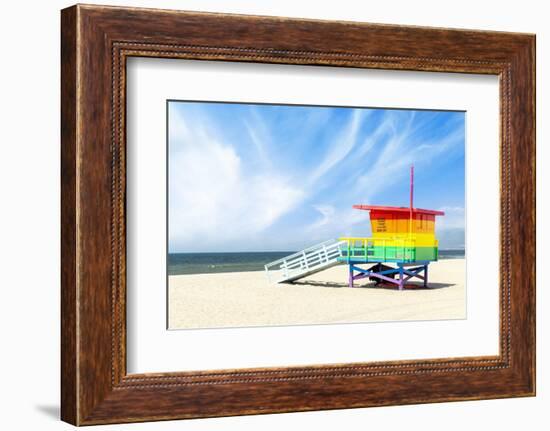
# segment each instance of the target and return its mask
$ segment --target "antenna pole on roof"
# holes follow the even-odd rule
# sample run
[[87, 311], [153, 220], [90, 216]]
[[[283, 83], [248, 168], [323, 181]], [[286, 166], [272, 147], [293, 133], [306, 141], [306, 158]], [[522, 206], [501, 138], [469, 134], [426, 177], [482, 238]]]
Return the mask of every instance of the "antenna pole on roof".
[[411, 213], [412, 211], [413, 205], [414, 185], [414, 165], [411, 165], [410, 172], [410, 203]]
[[410, 218], [409, 223], [409, 235], [413, 234], [412, 233], [413, 207], [414, 187], [414, 165], [411, 165], [410, 170], [410, 205], [409, 214]]

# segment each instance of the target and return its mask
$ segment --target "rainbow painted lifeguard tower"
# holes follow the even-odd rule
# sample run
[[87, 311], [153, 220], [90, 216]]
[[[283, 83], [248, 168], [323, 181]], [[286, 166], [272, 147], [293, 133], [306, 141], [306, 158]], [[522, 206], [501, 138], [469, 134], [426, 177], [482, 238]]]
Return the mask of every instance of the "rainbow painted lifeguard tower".
[[[424, 281], [424, 286], [427, 286], [428, 276], [428, 266], [430, 262], [438, 260], [438, 241], [435, 236], [435, 222], [436, 216], [442, 216], [445, 212], [417, 208], [413, 208], [414, 184], [414, 168], [411, 166], [410, 199], [410, 207], [397, 207], [366, 205], [352, 205], [356, 209], [370, 211], [372, 237], [366, 238], [347, 237], [339, 239], [347, 244], [338, 260], [349, 265], [349, 283], [352, 288], [354, 281], [366, 277], [395, 284], [402, 290], [406, 282], [412, 278], [418, 278]], [[378, 263], [368, 269], [361, 268], [359, 264]], [[390, 267], [384, 263], [395, 263], [397, 267]]]
[[[416, 278], [422, 280], [426, 288], [428, 281], [428, 266], [430, 262], [438, 260], [438, 241], [435, 235], [436, 216], [443, 216], [444, 212], [413, 207], [414, 187], [414, 168], [411, 166], [410, 185], [410, 200], [409, 207], [398, 207], [367, 205], [352, 205], [355, 209], [369, 211], [372, 237], [344, 237], [319, 244], [264, 266], [269, 279], [278, 282], [291, 282], [339, 264], [347, 264], [349, 268], [349, 286], [353, 287], [355, 280], [366, 278], [379, 282], [395, 284], [401, 291], [410, 279]], [[364, 264], [372, 264], [367, 269]]]

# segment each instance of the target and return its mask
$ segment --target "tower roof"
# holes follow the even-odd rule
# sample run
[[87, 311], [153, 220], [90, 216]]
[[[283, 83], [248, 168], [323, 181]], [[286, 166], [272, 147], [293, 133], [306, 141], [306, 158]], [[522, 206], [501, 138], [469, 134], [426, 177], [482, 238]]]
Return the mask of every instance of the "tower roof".
[[[353, 206], [353, 208], [363, 210], [372, 211], [370, 210], [385, 212], [404, 212], [409, 213], [411, 210], [411, 208], [407, 207], [378, 206], [376, 205], [366, 205], [358, 204]], [[418, 214], [437, 215], [441, 216], [445, 214], [443, 211], [416, 208], [412, 208], [412, 212], [413, 213]]]

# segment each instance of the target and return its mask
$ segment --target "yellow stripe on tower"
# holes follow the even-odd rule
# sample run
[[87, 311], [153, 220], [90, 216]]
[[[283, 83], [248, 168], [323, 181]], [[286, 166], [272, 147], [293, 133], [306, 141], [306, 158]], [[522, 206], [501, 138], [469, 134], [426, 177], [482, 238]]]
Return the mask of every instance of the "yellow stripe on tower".
[[[371, 225], [373, 236], [397, 233], [409, 233], [409, 219], [383, 219], [379, 218], [371, 221]], [[412, 220], [412, 233], [428, 233], [435, 234], [435, 222], [428, 220]]]

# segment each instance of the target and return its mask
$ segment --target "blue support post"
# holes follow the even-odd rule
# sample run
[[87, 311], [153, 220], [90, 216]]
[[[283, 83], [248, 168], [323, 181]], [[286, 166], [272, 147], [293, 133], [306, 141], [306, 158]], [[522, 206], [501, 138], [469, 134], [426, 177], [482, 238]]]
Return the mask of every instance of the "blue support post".
[[424, 287], [427, 288], [428, 284], [428, 264], [425, 264], [424, 267]]

